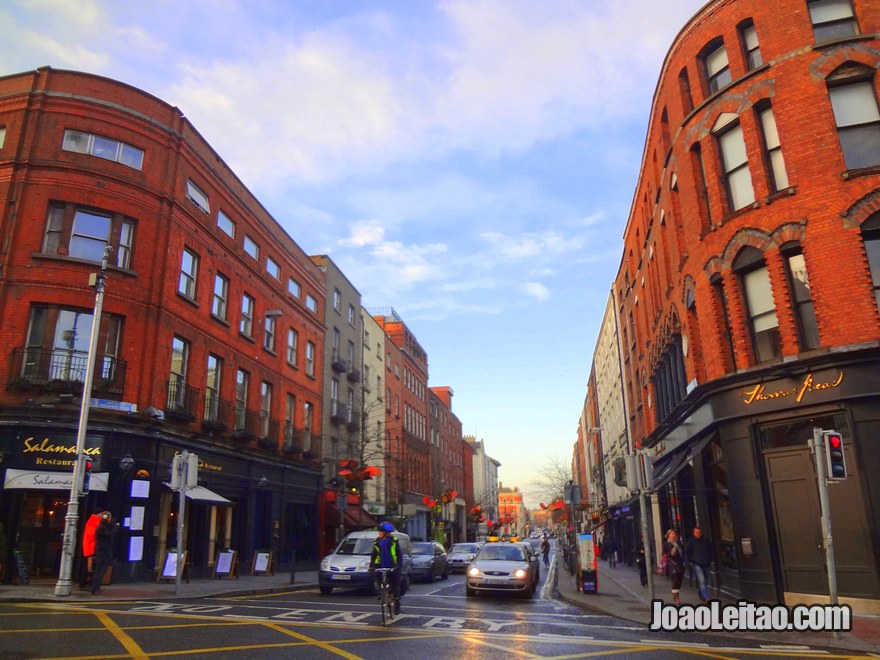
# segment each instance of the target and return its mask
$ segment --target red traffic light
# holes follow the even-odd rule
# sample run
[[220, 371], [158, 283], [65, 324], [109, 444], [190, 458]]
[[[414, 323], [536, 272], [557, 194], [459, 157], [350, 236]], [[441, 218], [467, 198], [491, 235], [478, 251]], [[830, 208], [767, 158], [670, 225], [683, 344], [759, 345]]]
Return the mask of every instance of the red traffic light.
[[840, 436], [836, 435], [830, 435], [828, 440], [832, 449], [839, 449], [842, 442]]

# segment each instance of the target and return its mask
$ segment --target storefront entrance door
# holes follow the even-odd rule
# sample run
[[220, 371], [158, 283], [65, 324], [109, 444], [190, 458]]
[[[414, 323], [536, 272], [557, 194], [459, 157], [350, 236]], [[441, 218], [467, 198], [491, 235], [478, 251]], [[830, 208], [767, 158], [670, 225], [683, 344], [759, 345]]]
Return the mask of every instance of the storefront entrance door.
[[68, 499], [59, 493], [44, 491], [25, 491], [22, 498], [21, 519], [16, 546], [21, 552], [32, 577], [58, 576]]

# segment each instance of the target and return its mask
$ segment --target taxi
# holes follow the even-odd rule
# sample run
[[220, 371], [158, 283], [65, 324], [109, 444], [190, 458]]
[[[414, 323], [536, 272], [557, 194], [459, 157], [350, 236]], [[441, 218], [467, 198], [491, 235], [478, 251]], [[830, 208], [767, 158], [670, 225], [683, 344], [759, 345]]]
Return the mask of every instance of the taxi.
[[484, 593], [514, 593], [526, 598], [531, 598], [535, 590], [537, 580], [536, 575], [536, 563], [531, 560], [529, 551], [517, 537], [509, 537], [517, 540], [503, 540], [496, 537], [489, 537], [466, 570], [466, 596], [471, 597]]

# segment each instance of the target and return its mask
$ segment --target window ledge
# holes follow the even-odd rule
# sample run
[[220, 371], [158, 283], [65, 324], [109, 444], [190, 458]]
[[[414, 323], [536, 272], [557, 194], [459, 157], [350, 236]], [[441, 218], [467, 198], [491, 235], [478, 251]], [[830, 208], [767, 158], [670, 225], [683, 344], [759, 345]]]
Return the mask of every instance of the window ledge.
[[255, 339], [251, 336], [244, 333], [240, 331], [239, 333], [239, 337], [251, 343], [256, 343]]
[[769, 205], [775, 201], [796, 194], [796, 187], [790, 186], [767, 196], [764, 201], [766, 205]]
[[277, 352], [273, 349], [268, 348], [264, 346], [263, 348], [264, 352], [265, 352], [273, 356], [273, 357], [277, 357]]
[[184, 294], [177, 290], [176, 294], [178, 298], [182, 300], [196, 308], [199, 308], [197, 301]]
[[745, 215], [754, 210], [760, 208], [760, 203], [756, 201], [730, 213], [722, 218], [719, 223], [712, 228], [715, 229], [726, 224], [731, 221], [736, 219], [741, 216]]
[[864, 41], [876, 39], [880, 36], [878, 33], [867, 33], [865, 34], [851, 35], [843, 37], [839, 37], [819, 42], [813, 45], [813, 50], [820, 50], [855, 41]]
[[846, 181], [848, 180], [865, 176], [870, 176], [880, 174], [880, 164], [874, 166], [844, 171], [841, 175], [841, 178]]
[[[31, 254], [31, 258], [43, 260], [53, 260], [81, 264], [100, 268], [101, 262], [64, 255], [39, 252]], [[137, 272], [129, 269], [117, 266], [108, 262], [107, 269], [117, 273], [137, 277]]]
[[210, 317], [210, 318], [224, 326], [228, 328], [230, 327], [230, 323], [225, 319], [218, 316], [212, 313], [211, 312]]

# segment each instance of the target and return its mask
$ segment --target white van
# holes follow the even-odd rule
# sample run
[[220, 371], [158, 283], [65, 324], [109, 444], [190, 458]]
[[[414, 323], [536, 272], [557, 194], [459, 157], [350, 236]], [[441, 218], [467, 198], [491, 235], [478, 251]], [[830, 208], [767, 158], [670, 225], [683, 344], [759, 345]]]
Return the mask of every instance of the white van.
[[[322, 594], [330, 594], [334, 588], [354, 588], [375, 590], [373, 575], [370, 571], [370, 560], [374, 544], [378, 534], [377, 530], [351, 532], [343, 539], [332, 553], [326, 556], [321, 562], [319, 570], [319, 587]], [[397, 538], [401, 552], [401, 579], [400, 586], [401, 594], [406, 593], [411, 582], [411, 543], [408, 534], [396, 531], [391, 534]]]

